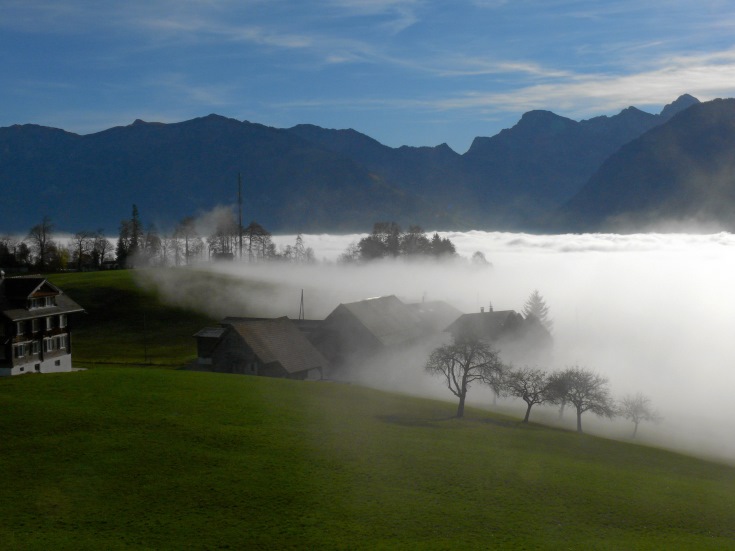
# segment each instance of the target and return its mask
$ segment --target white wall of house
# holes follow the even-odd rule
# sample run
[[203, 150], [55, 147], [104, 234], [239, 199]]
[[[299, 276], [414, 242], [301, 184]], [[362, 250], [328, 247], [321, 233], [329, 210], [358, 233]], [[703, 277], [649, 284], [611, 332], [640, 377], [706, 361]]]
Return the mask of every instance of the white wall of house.
[[0, 368], [0, 376], [9, 376], [18, 375], [26, 373], [47, 373], [68, 372], [72, 371], [72, 363], [71, 354], [63, 354], [40, 361], [37, 357], [31, 356], [28, 362], [10, 367], [4, 367]]

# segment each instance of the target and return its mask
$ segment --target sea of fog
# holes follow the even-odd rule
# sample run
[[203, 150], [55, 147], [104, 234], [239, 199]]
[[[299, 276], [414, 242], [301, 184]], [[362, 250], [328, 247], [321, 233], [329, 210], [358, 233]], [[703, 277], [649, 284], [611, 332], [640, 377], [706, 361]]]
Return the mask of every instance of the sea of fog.
[[[186, 303], [215, 316], [238, 315], [238, 304], [247, 304], [249, 315], [297, 317], [300, 292], [303, 288], [307, 317], [321, 319], [340, 303], [393, 293], [405, 301], [443, 300], [468, 313], [492, 305], [497, 310], [521, 310], [530, 293], [537, 289], [550, 307], [555, 347], [551, 370], [578, 364], [608, 377], [615, 398], [640, 391], [647, 395], [664, 419], [659, 425], [642, 424], [638, 433], [642, 441], [735, 463], [735, 309], [735, 237], [731, 234], [538, 235], [473, 231], [469, 232], [439, 232], [455, 244], [461, 259], [447, 263], [386, 261], [358, 267], [339, 265], [333, 261], [361, 235], [303, 235], [305, 245], [314, 249], [317, 265], [206, 264], [197, 268], [229, 274], [238, 279], [276, 283], [283, 292], [258, 296], [251, 286], [188, 290], [179, 275], [172, 281], [163, 270], [149, 277], [175, 303], [188, 293]], [[386, 378], [388, 388], [454, 399], [439, 381], [429, 381], [420, 368], [425, 358], [415, 359], [410, 376]], [[631, 423], [598, 421], [588, 412], [582, 419], [591, 432], [622, 438], [633, 429]], [[483, 253], [492, 266], [479, 267], [468, 260], [476, 250]], [[488, 403], [484, 392], [472, 389], [468, 398]], [[276, 236], [277, 245], [293, 244], [295, 236]], [[503, 403], [521, 417], [523, 403]]]

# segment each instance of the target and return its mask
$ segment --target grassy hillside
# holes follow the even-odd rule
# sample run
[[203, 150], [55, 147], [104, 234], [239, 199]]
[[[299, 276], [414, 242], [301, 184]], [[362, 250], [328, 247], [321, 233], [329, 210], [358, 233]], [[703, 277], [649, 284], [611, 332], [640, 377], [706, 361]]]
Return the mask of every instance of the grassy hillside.
[[451, 419], [456, 404], [403, 397], [354, 386], [155, 369], [101, 368], [72, 374], [32, 375], [0, 380], [0, 471], [6, 474], [0, 498], [0, 540], [4, 549], [192, 549], [241, 548], [266, 549], [365, 549], [388, 548], [445, 549], [735, 549], [735, 469], [655, 449], [530, 425], [470, 409], [467, 420]]
[[166, 367], [179, 367], [196, 357], [196, 343], [192, 336], [197, 330], [216, 322], [208, 317], [162, 303], [152, 291], [144, 289], [135, 283], [132, 270], [61, 274], [50, 275], [49, 279], [88, 311], [73, 318], [73, 355], [75, 365], [106, 363], [138, 365], [148, 364]]

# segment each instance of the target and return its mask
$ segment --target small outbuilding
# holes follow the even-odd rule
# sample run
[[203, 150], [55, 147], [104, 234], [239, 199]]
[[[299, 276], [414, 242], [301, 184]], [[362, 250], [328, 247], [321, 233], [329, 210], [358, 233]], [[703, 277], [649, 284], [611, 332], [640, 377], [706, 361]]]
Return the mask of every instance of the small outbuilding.
[[298, 379], [321, 379], [328, 370], [328, 362], [322, 355], [306, 338], [292, 320], [286, 317], [272, 319], [260, 318], [225, 318], [219, 327], [204, 328], [193, 336], [197, 339], [198, 363], [200, 367], [218, 372]]

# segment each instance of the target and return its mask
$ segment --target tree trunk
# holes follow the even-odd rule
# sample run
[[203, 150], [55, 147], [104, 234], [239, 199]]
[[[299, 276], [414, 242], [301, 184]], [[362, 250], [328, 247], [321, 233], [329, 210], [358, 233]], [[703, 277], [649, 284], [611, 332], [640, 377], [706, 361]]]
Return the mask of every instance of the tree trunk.
[[634, 431], [632, 437], [634, 439], [636, 438], [638, 426], [638, 422], [636, 421], [634, 425]]
[[464, 414], [464, 408], [466, 392], [461, 394], [458, 406], [456, 417], [458, 418], [462, 418]]
[[578, 410], [577, 411], [577, 431], [578, 433], [582, 433], [583, 432], [582, 428], [582, 424], [581, 420], [582, 416], [582, 412]]
[[527, 403], [527, 408], [525, 416], [523, 420], [523, 423], [528, 423], [532, 406], [533, 405], [529, 403], [528, 405]]

